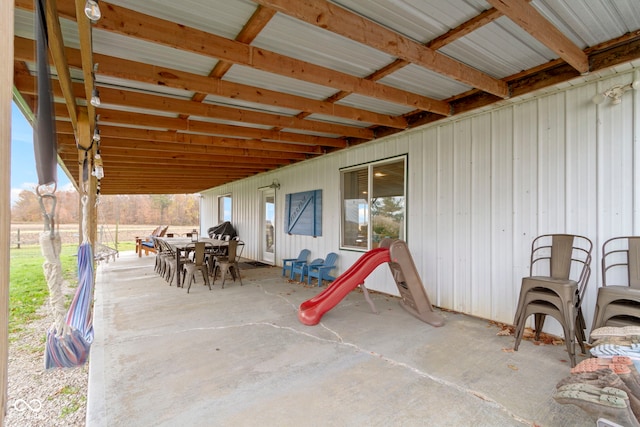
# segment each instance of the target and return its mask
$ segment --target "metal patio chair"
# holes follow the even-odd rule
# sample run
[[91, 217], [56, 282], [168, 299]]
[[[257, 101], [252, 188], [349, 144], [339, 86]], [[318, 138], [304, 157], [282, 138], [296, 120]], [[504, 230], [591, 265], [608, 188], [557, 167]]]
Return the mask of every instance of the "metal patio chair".
[[602, 286], [598, 288], [597, 300], [594, 315], [593, 330], [608, 324], [614, 326], [636, 325], [640, 324], [640, 236], [613, 237], [603, 244], [601, 264], [602, 268]]
[[567, 234], [547, 234], [536, 237], [532, 244], [530, 263], [530, 276], [523, 278], [514, 323], [516, 327], [514, 350], [518, 350], [519, 345], [523, 336], [527, 318], [531, 315], [535, 315], [535, 339], [539, 339], [547, 315], [554, 317], [563, 327], [565, 342], [572, 366], [576, 365], [574, 336], [578, 339], [582, 352], [586, 352], [584, 344], [586, 340], [584, 331], [586, 327], [581, 307], [581, 303], [590, 274], [592, 243], [587, 237]]

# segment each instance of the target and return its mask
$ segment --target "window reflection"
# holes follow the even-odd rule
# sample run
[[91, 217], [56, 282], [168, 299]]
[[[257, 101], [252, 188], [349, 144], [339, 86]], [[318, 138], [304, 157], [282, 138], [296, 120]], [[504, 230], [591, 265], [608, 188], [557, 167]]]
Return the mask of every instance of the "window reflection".
[[342, 222], [342, 246], [367, 249], [378, 247], [380, 241], [385, 238], [399, 238], [405, 240], [405, 158], [377, 163], [350, 169], [342, 172], [342, 199], [343, 203]]

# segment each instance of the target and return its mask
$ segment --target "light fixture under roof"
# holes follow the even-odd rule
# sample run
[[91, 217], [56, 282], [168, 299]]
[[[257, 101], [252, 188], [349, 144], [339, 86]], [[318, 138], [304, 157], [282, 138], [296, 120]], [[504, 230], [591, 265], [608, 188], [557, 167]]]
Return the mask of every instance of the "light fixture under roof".
[[280, 184], [277, 180], [273, 180], [271, 184], [266, 186], [259, 187], [258, 190], [274, 189], [280, 189]]
[[94, 22], [98, 21], [101, 17], [101, 12], [97, 1], [95, 0], [87, 0], [85, 4], [84, 12], [87, 17], [88, 18], [93, 22]]
[[640, 90], [640, 74], [637, 70], [634, 75], [634, 79], [631, 83], [624, 85], [614, 85], [609, 89], [601, 93], [596, 94], [592, 99], [592, 102], [596, 104], [600, 104], [609, 99], [611, 100], [611, 104], [615, 105], [620, 104], [622, 100], [622, 96], [628, 91], [633, 90]]
[[95, 87], [92, 91], [92, 96], [90, 102], [94, 107], [99, 107], [101, 103], [99, 92]]

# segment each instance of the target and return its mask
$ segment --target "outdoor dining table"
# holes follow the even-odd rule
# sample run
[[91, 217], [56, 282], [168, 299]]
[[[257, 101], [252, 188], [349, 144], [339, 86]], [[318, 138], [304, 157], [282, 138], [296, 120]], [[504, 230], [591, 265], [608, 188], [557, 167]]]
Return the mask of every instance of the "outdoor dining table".
[[[177, 288], [181, 286], [181, 277], [180, 273], [183, 262], [182, 261], [187, 252], [187, 247], [191, 244], [196, 242], [189, 237], [161, 237], [163, 238], [156, 238], [162, 240], [170, 246], [176, 255], [176, 270], [175, 279]], [[197, 242], [203, 242], [211, 244], [216, 250], [217, 248], [220, 253], [223, 248], [228, 247], [229, 241], [202, 237], [199, 237]]]

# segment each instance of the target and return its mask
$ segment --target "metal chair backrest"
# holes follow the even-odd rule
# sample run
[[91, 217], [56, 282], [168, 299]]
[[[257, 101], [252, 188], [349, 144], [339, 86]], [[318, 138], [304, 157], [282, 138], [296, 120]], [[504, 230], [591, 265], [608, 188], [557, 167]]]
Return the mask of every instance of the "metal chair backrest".
[[237, 262], [238, 254], [238, 243], [240, 243], [236, 240], [230, 240], [228, 246], [227, 258], [230, 263], [232, 263]]
[[[591, 273], [590, 263], [592, 258], [591, 254], [593, 246], [591, 240], [583, 236], [567, 234], [545, 234], [535, 238], [532, 244], [530, 271], [530, 276], [548, 276], [554, 279], [577, 281], [580, 298], [582, 298]], [[539, 273], [541, 268], [543, 272]]]
[[205, 254], [205, 246], [206, 248], [205, 242], [197, 242], [193, 245], [195, 245], [195, 250], [194, 263], [198, 266], [200, 266], [204, 264]]
[[194, 253], [192, 261], [196, 266], [200, 266], [204, 264], [206, 244], [205, 242], [193, 242], [185, 245], [185, 250], [188, 254], [192, 252]]
[[628, 286], [635, 289], [640, 289], [640, 236], [625, 236], [608, 239], [603, 245], [602, 267], [603, 286]]

